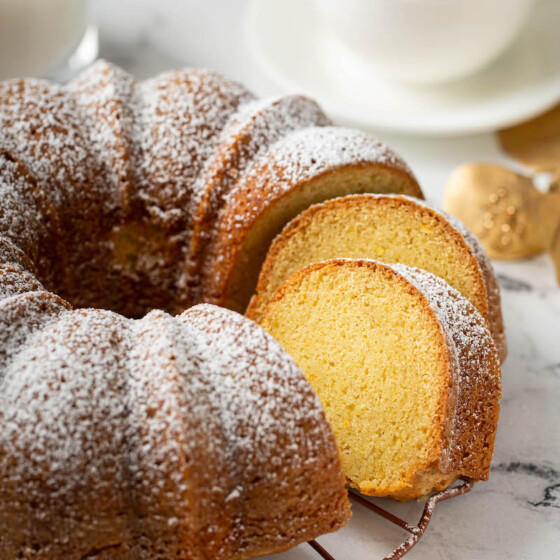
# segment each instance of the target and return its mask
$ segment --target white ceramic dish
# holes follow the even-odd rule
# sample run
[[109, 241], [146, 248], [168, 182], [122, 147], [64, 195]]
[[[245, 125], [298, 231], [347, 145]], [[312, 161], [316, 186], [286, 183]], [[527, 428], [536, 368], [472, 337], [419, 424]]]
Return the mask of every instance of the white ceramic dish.
[[506, 51], [522, 30], [533, 10], [536, 0], [314, 0], [319, 25], [325, 37], [321, 40], [334, 42], [339, 50], [346, 49], [346, 58], [357, 57], [362, 65], [367, 64], [371, 71], [390, 79], [412, 83], [439, 83], [465, 77], [481, 69]]
[[265, 72], [286, 90], [304, 92], [320, 101], [334, 119], [347, 124], [399, 133], [430, 135], [455, 135], [490, 131], [526, 120], [548, 109], [560, 100], [560, 0], [540, 0], [527, 25], [513, 45], [505, 54], [481, 72], [465, 79], [440, 85], [413, 86], [388, 81], [361, 64], [355, 57], [349, 58], [320, 32], [315, 6], [312, 0], [253, 0], [248, 9], [247, 24], [250, 47]]

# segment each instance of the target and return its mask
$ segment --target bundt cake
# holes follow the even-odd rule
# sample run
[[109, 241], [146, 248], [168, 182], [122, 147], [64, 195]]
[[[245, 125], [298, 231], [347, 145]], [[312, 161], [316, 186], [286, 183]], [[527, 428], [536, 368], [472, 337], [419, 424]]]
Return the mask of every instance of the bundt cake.
[[388, 263], [401, 263], [420, 268], [439, 276], [464, 295], [487, 320], [502, 361], [507, 354], [498, 283], [489, 260], [479, 242], [458, 220], [428, 206], [422, 201], [407, 196], [366, 194], [337, 198], [311, 207], [292, 220], [275, 239], [271, 246], [260, 274], [256, 293], [247, 311], [247, 315], [257, 321], [261, 320], [267, 305], [278, 286], [294, 273], [309, 264], [335, 258], [369, 258]]
[[333, 126], [312, 100], [297, 96], [260, 101], [240, 85], [214, 73], [201, 70], [177, 70], [139, 83], [120, 69], [101, 60], [67, 87], [33, 79], [11, 80], [0, 85], [0, 242], [11, 246], [0, 254], [0, 267], [14, 267], [10, 254], [21, 249], [34, 265], [32, 272], [45, 288], [56, 293], [76, 307], [106, 308], [129, 317], [140, 317], [155, 307], [175, 314], [198, 302], [210, 302], [244, 312], [271, 240], [290, 219], [311, 204], [340, 195], [361, 192], [398, 192], [423, 196], [413, 174], [395, 154], [366, 134]]
[[433, 490], [443, 489], [461, 475], [478, 480], [488, 478], [497, 424], [501, 389], [500, 364], [494, 342], [484, 319], [470, 302], [443, 280], [427, 272], [401, 264], [389, 265], [374, 261], [336, 259], [310, 265], [294, 274], [278, 289], [262, 316], [262, 324], [296, 360], [317, 392], [333, 428], [342, 457], [343, 469], [350, 485], [367, 494], [392, 497], [401, 500], [420, 497]]
[[181, 70], [140, 82], [102, 60], [65, 87], [32, 78], [0, 83], [0, 557], [38, 559], [236, 559], [284, 549], [345, 524], [349, 514], [335, 441], [315, 394], [288, 356], [256, 325], [225, 310], [191, 306], [204, 301], [245, 311], [270, 241], [299, 211], [333, 196], [364, 192], [399, 192], [423, 196], [414, 176], [396, 155], [364, 133], [334, 127], [313, 100], [298, 96], [259, 101], [241, 85], [206, 70]]
[[256, 324], [233, 312], [208, 305], [196, 306], [175, 317], [157, 310], [136, 321], [108, 311], [88, 309], [72, 310], [66, 302], [46, 291], [34, 291], [0, 300], [0, 559], [97, 560], [242, 559], [270, 552], [277, 552], [346, 524], [350, 513], [336, 443], [317, 397], [298, 368], [273, 339]]

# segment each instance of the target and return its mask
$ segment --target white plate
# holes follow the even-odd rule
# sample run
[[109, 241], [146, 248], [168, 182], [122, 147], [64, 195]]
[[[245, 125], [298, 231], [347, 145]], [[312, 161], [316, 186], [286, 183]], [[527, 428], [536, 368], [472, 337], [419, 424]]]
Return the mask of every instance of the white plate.
[[252, 0], [247, 17], [248, 34], [250, 45], [263, 70], [285, 89], [292, 91], [302, 91], [317, 99], [336, 120], [350, 124], [400, 133], [432, 135], [453, 135], [491, 131], [529, 119], [555, 105], [560, 99], [560, 0], [541, 0], [527, 26], [507, 53], [483, 71], [462, 80], [436, 86], [413, 86], [388, 82], [354, 60], [350, 61], [319, 32], [314, 6], [312, 0]]

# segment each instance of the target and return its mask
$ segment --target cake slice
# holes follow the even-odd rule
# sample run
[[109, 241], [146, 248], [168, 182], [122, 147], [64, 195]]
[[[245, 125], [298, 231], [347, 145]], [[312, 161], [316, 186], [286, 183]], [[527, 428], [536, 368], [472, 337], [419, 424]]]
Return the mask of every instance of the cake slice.
[[296, 272], [309, 264], [335, 258], [371, 258], [389, 263], [402, 263], [426, 270], [442, 278], [466, 297], [487, 320], [502, 362], [507, 354], [498, 283], [489, 260], [480, 244], [461, 222], [430, 207], [420, 200], [408, 196], [363, 194], [334, 199], [311, 207], [289, 223], [273, 242], [261, 271], [256, 293], [247, 311], [247, 315], [257, 321], [261, 319], [268, 302], [279, 285]]
[[261, 318], [262, 326], [271, 333], [297, 362], [317, 392], [333, 428], [342, 457], [343, 469], [350, 485], [368, 495], [389, 496], [401, 500], [421, 497], [431, 491], [445, 488], [462, 475], [481, 481], [488, 478], [498, 417], [501, 382], [499, 361], [494, 343], [483, 318], [469, 301], [441, 279], [427, 272], [401, 265], [389, 265], [374, 261], [338, 259], [311, 265], [297, 272], [279, 288]]

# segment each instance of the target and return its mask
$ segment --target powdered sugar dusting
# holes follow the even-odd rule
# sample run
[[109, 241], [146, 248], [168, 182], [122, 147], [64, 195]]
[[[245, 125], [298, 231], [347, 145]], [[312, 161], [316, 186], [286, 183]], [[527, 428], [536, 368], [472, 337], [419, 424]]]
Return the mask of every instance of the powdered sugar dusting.
[[[45, 286], [81, 306], [98, 305], [136, 315], [145, 313], [147, 308], [129, 310], [130, 292], [141, 293], [173, 311], [172, 302], [182, 270], [177, 264], [188, 252], [196, 179], [213, 149], [217, 136], [233, 112], [254, 97], [240, 85], [207, 70], [182, 70], [168, 73], [138, 84], [127, 73], [101, 60], [68, 86], [60, 86], [37, 80], [13, 80], [0, 84], [0, 186], [11, 191], [0, 198], [0, 232], [32, 259]], [[140, 242], [143, 252], [138, 259], [119, 258], [115, 244], [139, 235], [146, 227], [152, 238], [166, 239], [166, 249]], [[168, 264], [174, 259], [174, 271]]]
[[38, 184], [32, 176], [24, 174], [22, 166], [5, 154], [0, 153], [0, 264], [9, 264], [18, 268], [23, 268], [34, 273], [39, 273], [48, 285], [54, 285], [60, 278], [59, 262], [65, 257], [53, 258], [59, 255], [59, 246], [55, 234], [58, 230], [56, 217], [45, 195], [44, 185]]
[[256, 175], [262, 169], [266, 169], [274, 176], [277, 190], [283, 190], [295, 183], [303, 181], [315, 176], [326, 170], [350, 164], [365, 164], [373, 162], [399, 168], [407, 173], [412, 174], [405, 162], [384, 144], [361, 131], [339, 127], [324, 126], [320, 127], [308, 127], [294, 132], [284, 137], [272, 146], [270, 150], [255, 160], [252, 173]]
[[212, 157], [208, 159], [207, 167], [200, 190], [200, 195], [212, 199], [219, 205], [235, 181], [239, 180], [250, 162], [266, 151], [276, 142], [287, 134], [296, 130], [313, 126], [327, 126], [330, 121], [314, 101], [303, 96], [287, 96], [279, 98], [256, 100], [241, 107], [239, 111], [233, 114], [230, 120], [224, 128]]
[[207, 159], [211, 154], [218, 135], [231, 115], [240, 104], [254, 97], [240, 85], [210, 71], [193, 69], [167, 73], [136, 85], [134, 108], [135, 114], [134, 142], [132, 155], [137, 197], [142, 202], [151, 218], [169, 225], [190, 220], [188, 212], [194, 193], [194, 184]]
[[[200, 280], [199, 275], [204, 266], [204, 260], [210, 256], [205, 254], [209, 242], [216, 236], [217, 216], [227, 201], [228, 193], [243, 176], [251, 162], [267, 151], [270, 147], [287, 134], [296, 130], [312, 126], [328, 126], [330, 121], [314, 101], [305, 97], [296, 95], [253, 101], [246, 104], [233, 114], [221, 133], [213, 154], [207, 161], [205, 168], [198, 181], [198, 208], [194, 215], [194, 233], [191, 245], [189, 264], [184, 283], [193, 287], [195, 292], [199, 292]], [[200, 294], [194, 294], [193, 300], [201, 299]]]
[[17, 268], [10, 265], [0, 265], [0, 300], [12, 295], [35, 291], [44, 291], [45, 289], [32, 273]]
[[[314, 196], [306, 187], [309, 182], [325, 173], [349, 166], [355, 168], [371, 166], [387, 167], [395, 176], [400, 172], [409, 180], [408, 187], [414, 191], [416, 187], [412, 173], [401, 159], [383, 143], [360, 131], [330, 126], [302, 128], [282, 137], [252, 161], [227, 195], [216, 226], [216, 233], [211, 249], [202, 269], [205, 279], [203, 286], [207, 301], [213, 302], [220, 301], [232, 274], [239, 248], [251, 233], [257, 221], [268, 209], [280, 206], [280, 202], [287, 193], [305, 191], [301, 198], [310, 204]], [[277, 231], [268, 231], [269, 243]], [[401, 184], [395, 179], [395, 188], [406, 188]], [[256, 278], [249, 278], [248, 283], [256, 282]], [[320, 195], [314, 201], [320, 201]], [[263, 258], [260, 254], [255, 258]]]
[[129, 210], [131, 192], [133, 188], [130, 165], [131, 144], [133, 137], [133, 123], [132, 98], [135, 79], [121, 69], [100, 59], [74, 81], [68, 84], [68, 91], [73, 94], [82, 125], [86, 131], [92, 152], [103, 170], [103, 178], [112, 192], [121, 194], [120, 207]]
[[430, 305], [434, 309], [447, 339], [452, 363], [452, 372], [457, 376], [452, 381], [451, 393], [448, 405], [448, 425], [445, 445], [440, 467], [445, 472], [457, 472], [475, 478], [487, 478], [491, 460], [501, 392], [501, 374], [495, 344], [483, 318], [471, 303], [442, 279], [421, 269], [396, 264], [389, 266], [418, 288], [426, 297]]
[[[73, 82], [64, 87], [39, 80], [11, 80], [0, 85], [0, 174], [0, 188], [10, 191], [0, 198], [0, 236], [21, 249], [37, 268], [40, 283], [80, 307], [97, 306], [137, 317], [155, 306], [174, 313], [206, 298], [200, 275], [207, 267], [207, 258], [217, 262], [225, 257], [214, 249], [213, 242], [220, 234], [213, 228], [220, 213], [226, 217], [225, 231], [235, 233], [264, 207], [271, 206], [289, 186], [321, 172], [348, 163], [384, 163], [409, 172], [404, 163], [380, 143], [360, 132], [334, 128], [315, 102], [299, 95], [257, 101], [242, 85], [209, 71], [192, 69], [172, 71], [141, 82], [103, 60], [98, 62]], [[247, 182], [257, 184], [269, 166], [269, 187], [257, 202], [254, 191], [247, 196], [242, 215], [229, 203]]]
[[449, 222], [456, 229], [461, 233], [477, 258], [485, 280], [488, 298], [489, 310], [489, 323], [492, 334], [502, 361], [503, 362], [507, 354], [507, 345], [502, 315], [500, 290], [498, 281], [489, 257], [481, 244], [478, 240], [462, 222], [454, 216], [440, 210], [438, 210]]
[[[41, 555], [79, 559], [112, 543], [136, 557], [145, 552], [155, 557], [194, 557], [203, 547], [209, 557], [224, 559], [270, 547], [286, 547], [344, 524], [349, 512], [339, 504], [345, 490], [334, 441], [318, 399], [293, 361], [283, 352], [279, 344], [254, 323], [231, 312], [209, 306], [198, 306], [175, 318], [156, 310], [137, 322], [100, 309], [69, 311], [62, 301], [46, 292], [8, 298], [0, 302], [0, 332], [4, 339], [0, 383], [0, 473], [2, 478], [0, 524], [3, 531], [15, 520], [26, 521], [22, 526], [39, 527], [48, 522], [47, 538], [34, 537]], [[287, 501], [271, 510], [265, 497], [271, 487]], [[34, 538], [24, 530], [18, 533], [23, 545]], [[310, 493], [320, 472], [323, 486]], [[66, 519], [64, 525], [50, 524], [51, 519]], [[282, 533], [268, 527], [282, 525]]]
[[[6, 528], [11, 520], [30, 528], [17, 533], [20, 547], [35, 545], [37, 557], [68, 558], [83, 558], [94, 548], [94, 542], [101, 550], [108, 542], [117, 542], [127, 534], [129, 524], [127, 506], [127, 451], [124, 433], [127, 412], [121, 352], [119, 346], [124, 318], [105, 311], [79, 310], [65, 313], [32, 333], [8, 363], [2, 389], [0, 413], [0, 465], [3, 511], [0, 515], [0, 526]], [[42, 537], [35, 533], [48, 522]]]
[[[6, 237], [0, 236], [0, 263], [14, 268], [18, 270], [31, 272], [35, 275], [37, 274], [37, 270], [30, 258], [25, 253]], [[0, 223], [3, 223], [1, 219]]]
[[[220, 227], [227, 231], [243, 228], [245, 224], [253, 220], [271, 200], [277, 200], [286, 192], [292, 189], [294, 185], [304, 183], [326, 171], [351, 164], [364, 165], [375, 163], [395, 167], [409, 172], [405, 163], [385, 145], [362, 132], [338, 127], [322, 126], [324, 127], [307, 127], [293, 132], [283, 137], [259, 157], [255, 158], [241, 179], [230, 192], [226, 203], [232, 207], [223, 213], [223, 223]], [[243, 200], [244, 213], [232, 211], [241, 196]]]
[[51, 199], [59, 211], [64, 214], [64, 205], [68, 205], [67, 211], [76, 206], [77, 196], [106, 205], [111, 205], [113, 192], [106, 187], [102, 171], [98, 166], [90, 150], [90, 144], [82, 127], [74, 96], [62, 86], [34, 79], [6, 81], [0, 84], [0, 110], [1, 150], [15, 158], [35, 177], [47, 182]]
[[[185, 337], [192, 341], [192, 355], [197, 356], [214, 400], [218, 417], [227, 442], [226, 452], [228, 469], [227, 486], [224, 490], [225, 500], [236, 508], [241, 504], [251, 502], [254, 497], [266, 495], [272, 487], [277, 494], [298, 496], [305, 511], [314, 502], [305, 489], [313, 485], [314, 470], [332, 460], [339, 462], [334, 440], [326, 436], [324, 429], [325, 417], [317, 397], [291, 358], [287, 356], [275, 340], [255, 324], [236, 314], [204, 304], [191, 309], [178, 318], [184, 329]], [[257, 519], [264, 514], [257, 509], [244, 508], [237, 511], [233, 530], [228, 541], [231, 547], [244, 543], [248, 545]], [[280, 534], [268, 535], [273, 547], [280, 545], [284, 537]], [[334, 495], [330, 494], [325, 503], [333, 504]], [[290, 520], [290, 524], [306, 525], [301, 521]], [[284, 511], [284, 515], [291, 516], [294, 512]]]
[[[32, 334], [62, 313], [69, 310], [69, 305], [53, 294], [46, 292], [30, 292], [24, 294], [11, 296], [0, 300], [0, 383], [4, 379], [6, 366], [14, 355], [21, 351], [26, 341]], [[0, 390], [0, 402], [3, 397], [3, 391]], [[0, 411], [5, 408], [1, 406]]]

